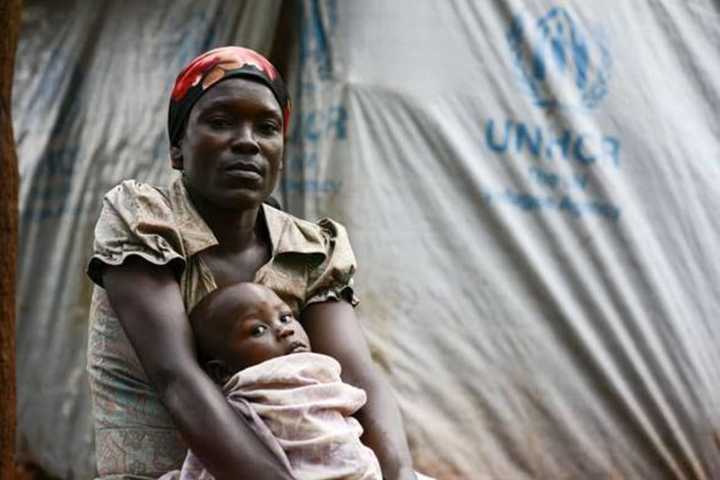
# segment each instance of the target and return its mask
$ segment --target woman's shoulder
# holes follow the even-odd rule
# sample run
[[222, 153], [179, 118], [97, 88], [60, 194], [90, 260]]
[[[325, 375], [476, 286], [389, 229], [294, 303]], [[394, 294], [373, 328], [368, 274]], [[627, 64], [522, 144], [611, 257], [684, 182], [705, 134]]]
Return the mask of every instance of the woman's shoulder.
[[268, 207], [266, 212], [272, 238], [279, 240], [274, 250], [277, 254], [288, 253], [318, 254], [308, 257], [306, 264], [308, 268], [308, 283], [305, 304], [327, 301], [329, 299], [346, 299], [355, 306], [357, 302], [352, 290], [352, 278], [356, 269], [356, 262], [346, 229], [341, 223], [326, 217], [314, 222], [301, 219], [287, 213]]
[[290, 237], [296, 243], [311, 245], [326, 250], [331, 246], [330, 244], [340, 239], [347, 241], [347, 231], [343, 224], [328, 217], [324, 217], [314, 221], [305, 220], [291, 214], [268, 205], [265, 205], [266, 213], [268, 213], [268, 221], [271, 222], [270, 228], [282, 233], [282, 237]]
[[131, 179], [122, 181], [106, 193], [103, 200], [103, 206], [98, 224], [115, 223], [119, 221], [131, 230], [142, 229], [146, 226], [151, 230], [157, 230], [158, 226], [167, 227], [179, 225], [177, 202], [173, 202], [172, 194], [168, 188], [163, 188], [150, 184]]
[[170, 208], [170, 203], [168, 189], [159, 187], [148, 183], [140, 182], [134, 179], [128, 179], [122, 181], [107, 192], [104, 197], [104, 201], [113, 205], [126, 205], [134, 208], [146, 206], [153, 206]]
[[183, 239], [183, 231], [178, 225], [177, 216], [173, 210], [167, 191], [152, 185], [134, 180], [126, 180], [117, 185], [105, 194], [101, 211], [95, 227], [92, 255], [88, 265], [88, 274], [95, 283], [102, 286], [102, 271], [105, 265], [120, 265], [130, 256], [138, 256], [156, 265], [172, 264], [178, 273], [182, 271], [188, 250]]

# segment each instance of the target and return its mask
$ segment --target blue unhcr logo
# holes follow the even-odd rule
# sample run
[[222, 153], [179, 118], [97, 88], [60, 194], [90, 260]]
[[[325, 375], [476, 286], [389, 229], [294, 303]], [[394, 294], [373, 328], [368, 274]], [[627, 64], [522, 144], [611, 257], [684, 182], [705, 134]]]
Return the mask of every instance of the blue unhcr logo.
[[592, 35], [582, 30], [570, 15], [567, 10], [561, 7], [555, 7], [527, 29], [520, 16], [514, 17], [507, 35], [508, 44], [514, 57], [514, 63], [519, 72], [522, 84], [526, 87], [535, 104], [545, 109], [568, 108], [594, 109], [607, 94], [611, 63], [609, 52], [599, 35]]

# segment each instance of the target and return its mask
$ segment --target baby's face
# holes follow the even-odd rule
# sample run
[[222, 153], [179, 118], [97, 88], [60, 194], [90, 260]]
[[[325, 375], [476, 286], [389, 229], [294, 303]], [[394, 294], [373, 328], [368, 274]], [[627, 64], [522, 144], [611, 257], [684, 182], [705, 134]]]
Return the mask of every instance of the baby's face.
[[236, 297], [237, 301], [234, 306], [224, 361], [229, 368], [236, 371], [252, 366], [272, 358], [298, 352], [310, 352], [310, 343], [307, 335], [301, 324], [296, 320], [291, 310], [272, 290], [253, 284]]

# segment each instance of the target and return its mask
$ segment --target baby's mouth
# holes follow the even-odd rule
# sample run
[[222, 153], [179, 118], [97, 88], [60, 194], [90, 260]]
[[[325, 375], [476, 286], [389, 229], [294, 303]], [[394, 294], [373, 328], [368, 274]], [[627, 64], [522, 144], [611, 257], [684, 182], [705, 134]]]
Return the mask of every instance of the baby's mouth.
[[303, 343], [298, 341], [296, 341], [291, 343], [289, 349], [289, 353], [292, 353], [305, 352], [309, 351], [308, 347]]

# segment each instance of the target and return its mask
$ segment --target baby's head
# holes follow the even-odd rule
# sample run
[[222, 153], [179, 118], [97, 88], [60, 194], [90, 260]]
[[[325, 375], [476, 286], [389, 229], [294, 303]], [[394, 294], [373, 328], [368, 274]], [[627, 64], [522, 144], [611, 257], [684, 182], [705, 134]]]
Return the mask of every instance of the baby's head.
[[272, 358], [292, 353], [310, 351], [310, 344], [307, 334], [299, 322], [295, 319], [291, 309], [269, 288], [253, 283], [239, 283], [215, 290], [203, 299], [191, 312], [190, 321], [195, 335], [196, 343], [201, 360], [211, 361], [228, 373], [233, 373]]

